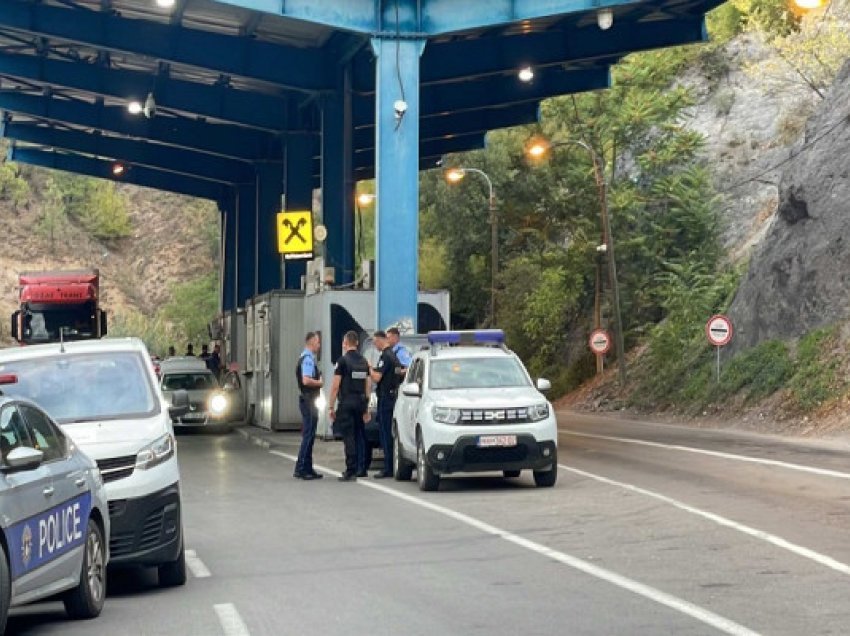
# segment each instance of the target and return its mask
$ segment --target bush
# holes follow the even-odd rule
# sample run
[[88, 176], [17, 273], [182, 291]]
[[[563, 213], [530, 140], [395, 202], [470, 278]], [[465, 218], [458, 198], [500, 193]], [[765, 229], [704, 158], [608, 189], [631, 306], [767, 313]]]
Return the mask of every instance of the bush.
[[762, 343], [737, 355], [721, 372], [720, 381], [710, 396], [716, 400], [726, 399], [744, 391], [746, 401], [751, 402], [769, 396], [784, 386], [785, 382], [793, 375], [794, 368], [786, 343], [776, 340], [770, 340]]
[[824, 328], [810, 333], [801, 339], [799, 344], [795, 372], [789, 383], [792, 405], [803, 411], [812, 410], [839, 396], [848, 385], [839, 373], [839, 360], [834, 351], [837, 337], [836, 328]]

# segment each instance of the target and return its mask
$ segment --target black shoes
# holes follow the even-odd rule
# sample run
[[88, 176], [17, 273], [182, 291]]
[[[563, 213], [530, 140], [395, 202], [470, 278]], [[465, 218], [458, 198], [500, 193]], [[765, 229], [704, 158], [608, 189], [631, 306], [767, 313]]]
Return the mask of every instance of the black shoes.
[[345, 472], [343, 473], [338, 478], [338, 480], [343, 482], [352, 481], [356, 481], [357, 477], [357, 475], [353, 473]]
[[325, 476], [324, 475], [315, 471], [314, 470], [311, 474], [313, 479], [321, 479]]
[[367, 472], [365, 470], [356, 473], [356, 477], [365, 477], [367, 476]]
[[388, 478], [392, 477], [392, 474], [387, 474], [378, 472], [371, 476], [375, 479], [381, 479]]
[[293, 477], [297, 479], [307, 480], [322, 479], [324, 475], [314, 471], [310, 473], [305, 473], [297, 472], [293, 473]]

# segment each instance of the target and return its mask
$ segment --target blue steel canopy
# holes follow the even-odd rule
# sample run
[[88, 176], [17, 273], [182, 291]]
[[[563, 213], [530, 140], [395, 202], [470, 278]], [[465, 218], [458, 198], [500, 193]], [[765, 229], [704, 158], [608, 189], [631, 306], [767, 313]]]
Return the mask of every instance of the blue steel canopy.
[[[121, 179], [143, 185], [217, 200], [224, 214], [231, 253], [225, 255], [225, 308], [240, 304], [249, 296], [277, 286], [297, 287], [300, 269], [291, 267], [282, 280], [269, 225], [284, 196], [287, 207], [311, 206], [313, 187], [321, 185], [329, 237], [326, 258], [339, 272], [339, 283], [352, 282], [354, 265], [351, 191], [354, 181], [403, 168], [385, 189], [378, 188], [379, 257], [400, 238], [381, 219], [381, 204], [391, 204], [407, 222], [401, 224], [404, 250], [415, 252], [415, 214], [410, 171], [429, 166], [442, 154], [482, 147], [488, 130], [536, 121], [539, 103], [547, 97], [608, 87], [610, 66], [630, 52], [705, 40], [704, 13], [718, 4], [718, 0], [405, 0], [176, 0], [171, 8], [162, 8], [153, 0], [0, 0], [0, 107], [4, 112], [3, 135], [15, 141], [9, 156], [17, 160], [95, 176], [109, 176], [109, 163], [119, 160], [133, 166]], [[154, 116], [130, 115], [127, 103], [151, 96], [156, 104]], [[404, 123], [386, 111], [399, 98], [411, 104]], [[605, 31], [596, 24], [599, 9], [611, 9], [614, 24]], [[516, 72], [525, 65], [534, 68], [534, 81], [521, 83]]]

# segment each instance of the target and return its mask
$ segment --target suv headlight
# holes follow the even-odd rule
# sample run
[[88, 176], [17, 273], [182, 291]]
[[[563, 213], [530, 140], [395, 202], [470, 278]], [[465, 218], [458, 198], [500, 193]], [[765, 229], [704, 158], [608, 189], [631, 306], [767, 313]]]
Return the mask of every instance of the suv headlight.
[[531, 406], [528, 410], [530, 421], [535, 422], [540, 421], [546, 419], [549, 415], [549, 407], [547, 403], [542, 403]]
[[224, 414], [228, 407], [228, 401], [227, 397], [221, 394], [215, 394], [210, 398], [209, 405], [209, 411], [214, 416], [220, 416]]
[[453, 408], [434, 406], [432, 410], [432, 417], [435, 422], [450, 424], [456, 424], [460, 418], [460, 410]]
[[143, 470], [152, 468], [166, 461], [174, 455], [175, 451], [174, 439], [170, 433], [164, 435], [151, 444], [141, 449], [137, 455], [136, 462], [136, 467]]

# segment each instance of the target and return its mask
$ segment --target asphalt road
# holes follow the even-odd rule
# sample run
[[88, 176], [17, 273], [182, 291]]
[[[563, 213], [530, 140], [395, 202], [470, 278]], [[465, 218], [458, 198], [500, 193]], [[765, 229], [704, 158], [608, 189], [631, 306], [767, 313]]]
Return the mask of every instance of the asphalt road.
[[356, 483], [338, 483], [331, 473], [341, 468], [341, 443], [317, 442], [316, 462], [329, 471], [322, 481], [304, 482], [291, 478], [296, 436], [272, 434], [272, 448], [256, 446], [240, 435], [182, 435], [178, 440], [183, 483], [186, 532], [192, 574], [184, 589], [158, 590], [151, 572], [128, 572], [112, 577], [103, 616], [91, 622], [66, 621], [60, 604], [50, 603], [13, 611], [7, 634], [46, 634], [351, 635], [516, 634], [846, 634], [850, 629], [850, 444], [812, 443], [561, 413], [560, 478], [554, 489], [535, 489], [530, 474], [510, 480], [492, 476], [445, 479], [438, 493], [420, 493], [414, 484], [363, 479]]

